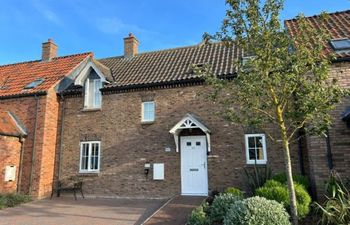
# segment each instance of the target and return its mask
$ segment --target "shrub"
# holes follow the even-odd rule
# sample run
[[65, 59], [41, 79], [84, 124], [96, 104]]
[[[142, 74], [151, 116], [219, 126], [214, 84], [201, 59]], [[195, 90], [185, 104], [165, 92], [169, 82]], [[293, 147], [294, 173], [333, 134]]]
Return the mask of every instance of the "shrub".
[[[305, 189], [308, 190], [310, 186], [309, 180], [306, 176], [298, 175], [293, 175], [293, 180], [294, 182], [304, 186]], [[287, 178], [286, 173], [280, 173], [273, 176], [272, 179], [279, 182], [283, 184], [287, 184]]]
[[322, 206], [316, 202], [317, 211], [321, 213], [321, 217], [319, 222], [322, 224], [333, 225], [344, 225], [349, 224], [350, 218], [350, 195], [349, 191], [346, 187], [342, 182], [339, 176], [334, 173], [332, 173], [327, 183], [326, 188], [327, 193], [326, 200]]
[[227, 193], [223, 193], [225, 194], [221, 194], [218, 196], [216, 196], [210, 208], [209, 213], [210, 217], [210, 221], [220, 223], [222, 222], [229, 208], [237, 201], [242, 199], [243, 198]]
[[13, 207], [19, 204], [24, 203], [31, 201], [31, 197], [27, 195], [17, 194], [6, 194], [4, 195], [0, 195], [0, 209], [8, 207]]
[[268, 184], [274, 184], [278, 186], [275, 186], [267, 185], [258, 189], [257, 189], [255, 194], [258, 196], [263, 197], [270, 200], [274, 200], [284, 205], [284, 207], [288, 208], [289, 204], [289, 198], [288, 191], [285, 187], [285, 186], [280, 183], [276, 181], [275, 181], [267, 183]]
[[[287, 185], [281, 183], [273, 180], [271, 182], [271, 180], [267, 182], [266, 183], [263, 187], [256, 190], [256, 195], [270, 200], [274, 200], [284, 205], [287, 210], [291, 209], [290, 208], [289, 194]], [[298, 217], [300, 218], [304, 218], [309, 213], [310, 209], [311, 198], [307, 191], [305, 190], [304, 186], [299, 184], [295, 184], [295, 189], [297, 204]]]
[[290, 225], [289, 216], [283, 206], [275, 201], [259, 197], [253, 197], [240, 201], [236, 201], [231, 207], [228, 211], [224, 219], [224, 225], [259, 225], [263, 224], [272, 225]]
[[208, 217], [207, 219], [206, 211], [207, 211], [209, 206], [208, 203], [203, 203], [202, 205], [194, 209], [191, 213], [187, 224], [190, 225], [205, 225], [209, 224]]
[[252, 193], [254, 193], [256, 189], [262, 187], [265, 183], [267, 180], [271, 179], [271, 176], [272, 172], [271, 168], [266, 165], [267, 166], [258, 166], [255, 164], [253, 169], [245, 168], [244, 169], [247, 181], [248, 186], [250, 189]]
[[209, 196], [206, 200], [206, 202], [210, 205], [212, 204], [216, 196], [217, 196], [221, 193], [217, 190], [212, 190], [209, 195]]
[[228, 187], [230, 188], [225, 189], [224, 193], [228, 193], [233, 195], [235, 196], [239, 196], [237, 197], [243, 198], [244, 196], [243, 197], [243, 192], [237, 188], [233, 187]]

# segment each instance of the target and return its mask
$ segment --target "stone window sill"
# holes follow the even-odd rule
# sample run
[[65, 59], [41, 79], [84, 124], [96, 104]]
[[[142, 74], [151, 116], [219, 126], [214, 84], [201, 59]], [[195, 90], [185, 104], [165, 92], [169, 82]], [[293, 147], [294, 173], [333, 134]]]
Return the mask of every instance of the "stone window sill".
[[100, 175], [100, 173], [98, 172], [79, 172], [78, 176], [81, 177], [95, 177]]
[[82, 111], [85, 112], [92, 112], [101, 111], [101, 108], [83, 108]]
[[155, 123], [155, 121], [141, 121], [141, 125], [150, 125]]

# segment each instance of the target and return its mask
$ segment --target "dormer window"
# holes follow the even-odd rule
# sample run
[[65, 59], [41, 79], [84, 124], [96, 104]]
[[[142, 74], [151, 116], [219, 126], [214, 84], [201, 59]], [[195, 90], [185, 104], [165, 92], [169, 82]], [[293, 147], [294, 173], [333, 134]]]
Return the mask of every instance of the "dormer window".
[[334, 39], [330, 41], [330, 43], [333, 49], [338, 52], [341, 51], [341, 52], [346, 51], [350, 51], [350, 39], [348, 38], [345, 38], [341, 39]]
[[96, 73], [92, 72], [88, 77], [85, 82], [85, 95], [84, 108], [87, 109], [97, 109], [101, 108], [102, 100], [101, 87], [102, 89], [102, 81], [101, 79]]

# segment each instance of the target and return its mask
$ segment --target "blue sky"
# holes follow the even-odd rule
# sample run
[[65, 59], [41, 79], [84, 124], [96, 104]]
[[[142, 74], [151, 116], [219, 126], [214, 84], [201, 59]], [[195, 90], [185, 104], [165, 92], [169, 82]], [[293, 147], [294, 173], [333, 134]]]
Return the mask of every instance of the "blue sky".
[[[41, 59], [41, 43], [52, 37], [59, 47], [59, 56], [90, 51], [95, 53], [96, 58], [114, 56], [123, 54], [123, 39], [129, 32], [133, 32], [140, 42], [140, 51], [142, 52], [195, 44], [199, 43], [204, 32], [213, 33], [218, 30], [225, 13], [225, 0], [178, 0], [172, 1], [164, 0], [28, 0], [2, 0], [0, 11], [0, 64], [4, 64], [30, 60]], [[317, 14], [324, 10], [328, 12], [340, 11], [350, 9], [350, 0], [286, 0], [285, 8], [282, 14], [282, 19], [293, 18], [301, 12], [308, 16]]]

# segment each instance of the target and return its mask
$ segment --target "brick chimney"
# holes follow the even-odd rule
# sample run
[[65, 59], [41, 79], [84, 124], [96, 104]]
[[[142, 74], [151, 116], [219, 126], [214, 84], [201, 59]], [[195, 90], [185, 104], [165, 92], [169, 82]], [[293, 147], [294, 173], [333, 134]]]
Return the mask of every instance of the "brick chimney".
[[138, 53], [138, 48], [139, 42], [136, 38], [132, 33], [129, 33], [128, 37], [124, 38], [124, 57], [126, 58], [130, 58], [134, 56]]
[[57, 57], [57, 50], [58, 46], [56, 45], [52, 39], [48, 39], [48, 41], [43, 43], [42, 44], [42, 61], [49, 61], [53, 58]]

